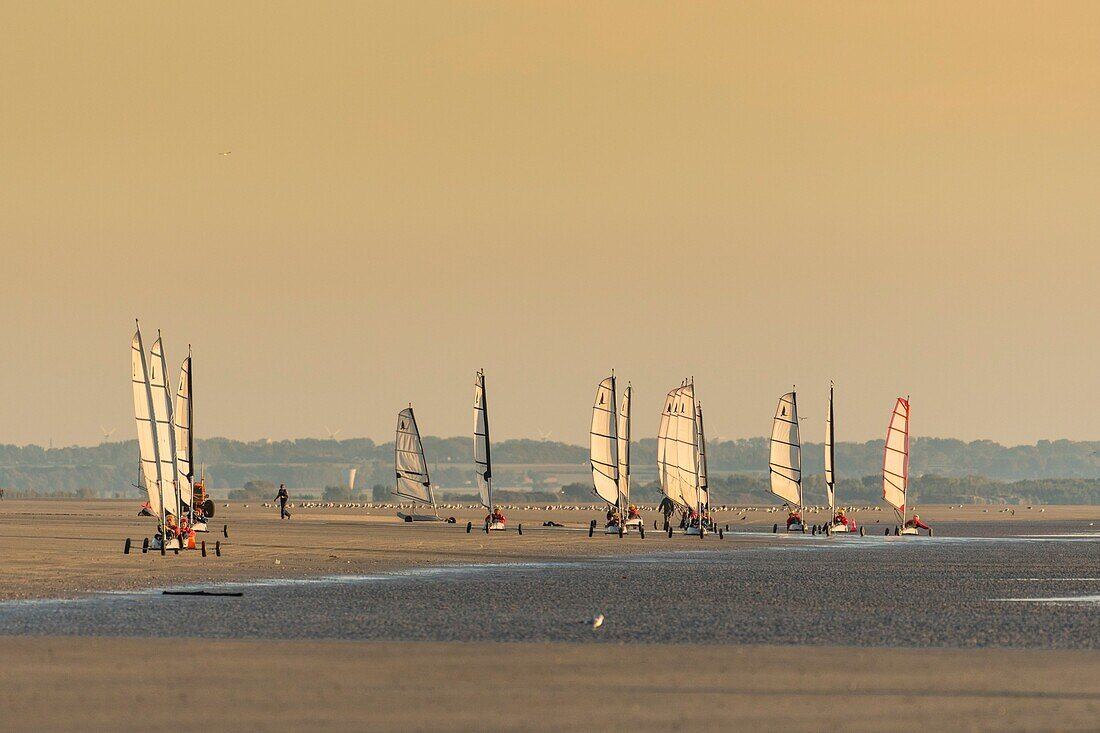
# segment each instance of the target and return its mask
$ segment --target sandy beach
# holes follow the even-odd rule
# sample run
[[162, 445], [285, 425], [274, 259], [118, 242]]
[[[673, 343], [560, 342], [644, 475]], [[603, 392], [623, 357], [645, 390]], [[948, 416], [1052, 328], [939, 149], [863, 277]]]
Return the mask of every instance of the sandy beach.
[[[152, 714], [169, 699], [198, 726], [223, 730], [524, 731], [597, 730], [616, 719], [634, 731], [733, 730], [775, 731], [829, 727], [851, 731], [882, 731], [904, 720], [903, 731], [1095, 731], [1100, 713], [1100, 657], [1097, 653], [988, 650], [939, 650], [631, 645], [200, 641], [150, 643], [139, 639], [6, 638], [0, 646], [0, 706], [11, 730], [147, 730]], [[155, 654], [191, 655], [171, 681], [152, 673], [150, 663]]]
[[[487, 536], [477, 528], [484, 514], [475, 510], [445, 510], [443, 516], [456, 516], [458, 523], [402, 523], [393, 509], [291, 508], [293, 519], [280, 521], [277, 508], [248, 503], [221, 505], [208, 533], [197, 535], [207, 546], [207, 557], [194, 550], [175, 554], [141, 553], [142, 539], [155, 533], [155, 520], [137, 516], [136, 501], [86, 501], [6, 500], [0, 503], [0, 543], [4, 547], [5, 571], [0, 574], [0, 599], [69, 597], [92, 591], [137, 589], [187, 583], [365, 573], [436, 565], [543, 560], [646, 551], [657, 534], [620, 539], [598, 533], [590, 543], [587, 537], [588, 519], [599, 517], [599, 511], [508, 511], [510, 531]], [[678, 536], [669, 542], [696, 548], [689, 539]], [[545, 520], [568, 525], [564, 528], [543, 529]], [[131, 555], [122, 554], [126, 538], [133, 540]], [[473, 533], [464, 531], [469, 520], [476, 524]], [[222, 556], [215, 556], [215, 543], [222, 543]], [[526, 534], [517, 533], [522, 523]]]
[[[0, 575], [0, 599], [68, 597], [94, 591], [133, 589], [215, 581], [370, 573], [415, 567], [492, 562], [513, 562], [591, 557], [610, 554], [652, 552], [657, 548], [717, 549], [717, 543], [677, 535], [671, 540], [655, 532], [620, 539], [597, 533], [590, 541], [587, 536], [588, 521], [600, 517], [599, 509], [568, 510], [508, 509], [509, 531], [488, 536], [476, 529], [484, 514], [479, 509], [441, 510], [442, 516], [455, 516], [458, 523], [401, 523], [395, 509], [292, 506], [293, 519], [281, 522], [276, 508], [253, 502], [220, 503], [209, 533], [198, 535], [207, 545], [207, 558], [190, 551], [175, 555], [141, 554], [142, 539], [155, 533], [154, 519], [137, 516], [137, 502], [121, 500], [9, 500], [0, 501], [0, 546], [4, 547], [5, 569]], [[1013, 514], [1004, 513], [1005, 506], [966, 506], [959, 508], [937, 506], [921, 507], [921, 517], [947, 534], [955, 522], [1047, 522], [1073, 520], [1100, 524], [1100, 507], [1012, 507]], [[717, 521], [734, 531], [721, 544], [768, 541], [760, 536], [782, 517], [763, 511], [732, 510], [716, 513]], [[856, 510], [852, 516], [876, 535], [895, 522], [892, 513]], [[826, 521], [825, 511], [807, 513], [809, 523]], [[131, 555], [122, 554], [126, 538], [133, 540]], [[657, 512], [646, 512], [647, 525], [652, 528]], [[563, 524], [563, 528], [542, 528], [547, 520]], [[221, 542], [222, 556], [215, 556], [214, 545]], [[474, 532], [464, 532], [468, 521], [475, 523]], [[752, 539], [737, 536], [741, 532], [753, 532]]]
[[[152, 519], [137, 517], [133, 501], [5, 501], [0, 504], [0, 542], [6, 562], [0, 577], [0, 618], [41, 617], [47, 636], [9, 630], [0, 639], [0, 707], [11, 730], [146, 729], [157, 705], [169, 698], [206, 725], [235, 730], [582, 730], [605, 725], [614, 700], [629, 727], [641, 730], [787, 730], [829, 723], [842, 730], [880, 730], [904, 717], [915, 728], [950, 731], [1095, 730], [1100, 719], [1100, 654], [1088, 648], [1053, 648], [1027, 634], [1033, 612], [1013, 606], [1003, 612], [1005, 629], [992, 648], [949, 648], [957, 643], [923, 639], [921, 649], [884, 638], [851, 644], [731, 643], [743, 632], [706, 613], [687, 624], [704, 623], [704, 631], [683, 643], [650, 643], [629, 630], [660, 614], [681, 573], [664, 571], [664, 585], [646, 582], [646, 567], [702, 550], [740, 569], [728, 597], [714, 596], [715, 607], [751, 620], [766, 605], [737, 609], [738, 597], [767, 586], [774, 567], [798, 568], [828, 541], [771, 535], [775, 513], [734, 510], [718, 516], [734, 530], [723, 538], [587, 536], [593, 511], [511, 509], [508, 533], [465, 532], [465, 521], [481, 519], [475, 510], [447, 510], [457, 524], [401, 523], [390, 509], [293, 506], [293, 520], [280, 521], [275, 508], [239, 503], [222, 506], [207, 538], [208, 553], [140, 553], [140, 538], [152, 534]], [[432, 580], [430, 574], [403, 586], [261, 587], [247, 593], [250, 605], [274, 599], [267, 618], [219, 630], [227, 638], [175, 637], [151, 626], [96, 633], [92, 619], [116, 617], [114, 598], [101, 591], [136, 591], [127, 608], [167, 602], [141, 589], [334, 576], [377, 576], [392, 572], [546, 562], [546, 573]], [[1089, 533], [1100, 515], [1097, 507], [1013, 507], [921, 507], [921, 515], [945, 538], [974, 529], [1007, 535]], [[500, 618], [502, 639], [523, 638], [533, 620], [565, 628], [552, 641], [504, 642], [489, 629], [483, 640], [437, 641], [449, 615], [473, 608]], [[576, 622], [586, 594], [614, 582], [630, 583], [647, 597], [619, 599], [618, 613], [598, 632]], [[979, 604], [950, 596], [938, 571], [918, 588], [935, 600], [933, 613], [992, 611], [980, 602], [1002, 586], [976, 586]], [[995, 555], [964, 542], [923, 556], [929, 563], [971, 557], [982, 576], [997, 576]], [[1064, 571], [1087, 576], [1088, 539], [1059, 551]], [[1094, 633], [1089, 612], [1053, 610], [1077, 635]], [[175, 681], [151, 672], [157, 654], [180, 660]], [[429, 626], [402, 628], [400, 614], [416, 616], [423, 603], [434, 607]], [[601, 574], [586, 567], [617, 557], [645, 562], [639, 571], [612, 566]], [[839, 600], [814, 593], [807, 619], [837, 609]], [[891, 521], [885, 512], [863, 511], [855, 519], [879, 530]], [[867, 614], [884, 591], [872, 588], [851, 610]], [[390, 629], [375, 639], [346, 634], [356, 624]], [[1019, 541], [996, 551], [1030, 553], [1046, 547]], [[837, 556], [826, 554], [817, 567], [837, 579]], [[775, 604], [803, 604], [774, 585]], [[203, 607], [255, 615], [255, 605]], [[763, 639], [788, 637], [751, 621]], [[547, 606], [532, 601], [546, 587], [556, 594]], [[470, 639], [469, 619], [462, 619], [456, 639]], [[497, 600], [484, 595], [495, 581], [503, 584]], [[922, 624], [899, 611], [896, 625]], [[61, 605], [27, 599], [74, 598]], [[135, 543], [130, 555], [121, 552], [127, 536]], [[1071, 587], [1093, 588], [1089, 577]], [[795, 555], [762, 552], [794, 548]], [[543, 529], [544, 520], [567, 526]]]

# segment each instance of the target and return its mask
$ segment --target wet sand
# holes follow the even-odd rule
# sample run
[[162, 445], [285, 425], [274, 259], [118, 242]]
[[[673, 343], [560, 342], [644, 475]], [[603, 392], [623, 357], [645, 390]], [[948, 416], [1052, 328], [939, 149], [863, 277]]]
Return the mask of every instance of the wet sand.
[[[626, 726], [636, 730], [788, 730], [824, 726], [844, 730], [916, 729], [941, 731], [1100, 730], [1100, 652], [1058, 646], [1092, 647], [1094, 604], [999, 606], [989, 600], [1020, 585], [1033, 595], [1094, 594], [1097, 580], [1089, 562], [1100, 522], [1099, 507], [1014, 507], [920, 508], [921, 517], [937, 527], [936, 544], [893, 546], [879, 532], [894, 521], [887, 512], [860, 512], [855, 517], [870, 528], [866, 540], [773, 536], [776, 513], [731, 511], [717, 517], [737, 530], [721, 542], [648, 533], [646, 537], [587, 536], [587, 523], [598, 511], [509, 510], [509, 533], [465, 532], [465, 520], [479, 521], [481, 512], [446, 510], [459, 524], [402, 524], [390, 509], [294, 507], [294, 519], [282, 523], [270, 506], [219, 505], [205, 559], [197, 552], [142, 555], [139, 539], [152, 534], [152, 520], [137, 517], [133, 501], [0, 501], [0, 601], [23, 614], [55, 636], [21, 635], [18, 626], [0, 630], [0, 708], [4, 730], [150, 730], [166, 714], [193, 727], [227, 730], [476, 730], [561, 731]], [[401, 583], [352, 583], [312, 595], [311, 586], [248, 590], [244, 599], [197, 599], [189, 608], [198, 625], [189, 639], [153, 624], [126, 624], [125, 610], [172, 603], [158, 594], [96, 597], [97, 591], [342, 575], [378, 575], [396, 571], [410, 577]], [[893, 564], [910, 555], [927, 561], [920, 582], [929, 604], [916, 599], [884, 622], [898, 637], [855, 638], [863, 620], [885, 609], [899, 573], [881, 562], [860, 596], [785, 583], [787, 575], [811, 575], [840, 588], [861, 542]], [[552, 568], [536, 576], [521, 570], [478, 570], [460, 581], [435, 578], [426, 569], [541, 562]], [[644, 590], [616, 598], [600, 631], [592, 631], [583, 618], [608, 586], [621, 582]], [[220, 619], [221, 638], [204, 638], [201, 618], [229, 619], [246, 604], [208, 611], [221, 602], [258, 602], [270, 597], [265, 611], [248, 610], [242, 626]], [[986, 535], [1070, 534], [1071, 540], [947, 541], [977, 531]], [[655, 618], [678, 613], [689, 633], [670, 638], [653, 633]], [[684, 585], [713, 587], [711, 606], [683, 604]], [[975, 609], [990, 616], [991, 636], [973, 636], [963, 624]], [[676, 554], [692, 571], [659, 570], [661, 585], [650, 581], [664, 553]], [[943, 638], [911, 636], [944, 618]], [[499, 620], [496, 628], [456, 619], [469, 613]], [[637, 572], [592, 559], [610, 556], [639, 565]], [[966, 594], [959, 594], [951, 573], [973, 576]], [[77, 598], [73, 603], [13, 602], [30, 598]], [[691, 562], [685, 551], [705, 551], [710, 562]], [[537, 527], [547, 519], [571, 525], [557, 530]], [[136, 540], [132, 555], [121, 554], [126, 536]], [[796, 624], [783, 619], [785, 609], [798, 609]], [[224, 544], [221, 558], [211, 551], [218, 538]]]
[[[408, 568], [491, 562], [519, 562], [649, 551], [656, 535], [648, 532], [644, 541], [634, 535], [621, 540], [599, 533], [589, 542], [586, 526], [598, 512], [509, 511], [509, 531], [487, 535], [476, 526], [484, 514], [474, 510], [440, 512], [445, 516], [457, 515], [460, 523], [422, 522], [407, 524], [398, 520], [394, 509], [307, 509], [294, 506], [292, 520], [279, 520], [277, 509], [256, 504], [220, 506], [208, 533], [196, 535], [207, 544], [207, 557], [196, 551], [142, 554], [142, 538], [151, 538], [156, 529], [152, 518], [136, 516], [137, 504], [131, 501], [4, 500], [0, 505], [0, 543], [5, 561], [0, 574], [0, 599], [73, 597], [90, 592], [252, 579], [310, 577], [333, 574], [365, 574]], [[572, 525], [565, 528], [544, 528], [538, 525], [550, 520]], [[677, 537], [665, 543], [689, 545], [690, 539]], [[132, 539], [131, 555], [122, 554], [126, 538]], [[466, 533], [466, 521], [476, 522], [473, 532]], [[215, 556], [215, 543], [221, 543], [222, 556]], [[524, 535], [516, 530], [523, 523]]]
[[[1077, 649], [1100, 650], [1100, 578], [1095, 571], [1100, 532], [1051, 533], [1043, 537], [989, 536], [999, 525], [964, 524], [957, 527], [984, 531], [987, 537], [827, 537], [757, 534], [758, 542], [712, 540], [704, 551], [662, 538], [635, 543], [649, 547], [650, 552], [552, 561], [464, 564], [406, 569], [383, 573], [201, 585], [204, 592], [241, 594], [237, 596], [180, 597], [152, 591], [94, 594], [75, 599], [0, 602], [0, 632], [9, 634], [257, 639], [334, 639], [354, 641], [658, 643], [804, 646]], [[597, 634], [591, 633], [590, 622], [599, 613], [606, 619]], [[181, 626], [180, 609], [204, 623]], [[620, 542], [583, 536], [580, 543]]]
[[[456, 516], [458, 524], [427, 523], [403, 524], [392, 509], [292, 507], [293, 519], [281, 522], [277, 509], [254, 503], [220, 503], [209, 533], [198, 537], [207, 541], [208, 557], [189, 551], [177, 555], [141, 554], [141, 540], [156, 531], [153, 519], [137, 516], [137, 502], [122, 500], [72, 501], [8, 499], [0, 502], [0, 544], [5, 562], [0, 573], [0, 599], [73, 597], [87, 592], [264, 578], [308, 577], [333, 574], [366, 574], [405, 568], [491, 562], [539, 561], [651, 552], [660, 549], [718, 549], [717, 543], [679, 536], [669, 539], [651, 531], [644, 538], [587, 537], [587, 521], [600, 516], [598, 509], [578, 511], [508, 509], [510, 531], [487, 536], [476, 528], [483, 515], [480, 510], [441, 509], [442, 516]], [[955, 522], [997, 522], [1019, 533], [1028, 521], [1040, 532], [1044, 523], [1063, 520], [1100, 525], [1100, 507], [1013, 507], [1014, 515], [1003, 513], [1001, 506], [968, 506], [961, 508], [921, 507], [921, 517], [949, 536]], [[758, 544], [781, 515], [762, 511], [733, 510], [717, 513], [717, 522], [734, 530], [721, 547], [739, 543]], [[895, 522], [889, 512], [857, 511], [853, 517], [875, 535]], [[825, 521], [825, 511], [807, 515], [810, 523]], [[129, 556], [122, 553], [125, 538], [131, 538], [134, 548]], [[566, 524], [565, 528], [542, 528], [545, 520]], [[214, 556], [215, 541], [222, 543], [222, 557]], [[476, 523], [473, 533], [464, 532], [467, 520]], [[645, 513], [650, 528], [657, 513]], [[222, 525], [228, 525], [229, 538], [223, 537]], [[749, 539], [738, 535], [743, 532], [757, 535]], [[522, 523], [524, 536], [515, 530]]]
[[[780, 731], [800, 729], [970, 731], [1096, 730], [1100, 717], [1100, 655], [1094, 653], [996, 650], [923, 650], [725, 646], [223, 641], [16, 637], [0, 643], [0, 705], [6, 730], [150, 730], [159, 710], [170, 710], [189, 727], [214, 730], [529, 731], [600, 730], [614, 726], [643, 731], [715, 730]], [[157, 653], [180, 659], [172, 679], [152, 673], [151, 662]]]

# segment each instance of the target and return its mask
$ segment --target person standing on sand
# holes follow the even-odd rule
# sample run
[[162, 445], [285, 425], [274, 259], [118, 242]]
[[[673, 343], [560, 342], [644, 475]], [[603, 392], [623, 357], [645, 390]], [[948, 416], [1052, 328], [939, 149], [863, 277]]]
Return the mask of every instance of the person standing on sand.
[[672, 516], [675, 510], [675, 504], [671, 499], [666, 496], [662, 500], [658, 508], [658, 510], [663, 514], [665, 527], [666, 529]]
[[290, 514], [287, 512], [286, 507], [289, 497], [285, 484], [281, 484], [276, 499], [280, 505], [280, 519], [290, 519]]

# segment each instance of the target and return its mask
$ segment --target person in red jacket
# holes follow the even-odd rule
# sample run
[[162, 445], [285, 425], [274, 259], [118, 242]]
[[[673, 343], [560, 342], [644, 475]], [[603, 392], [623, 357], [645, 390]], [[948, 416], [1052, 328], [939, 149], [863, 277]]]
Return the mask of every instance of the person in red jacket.
[[496, 523], [505, 524], [506, 520], [505, 516], [503, 515], [499, 506], [496, 506], [492, 512], [487, 516], [485, 520], [487, 524], [492, 524]]
[[842, 525], [846, 527], [851, 531], [855, 530], [855, 521], [847, 516], [843, 508], [838, 508], [833, 518], [832, 523], [834, 526], [838, 525]]
[[932, 530], [929, 526], [921, 521], [918, 514], [914, 514], [905, 524], [905, 528], [913, 528], [917, 529]]
[[788, 516], [786, 525], [789, 530], [793, 524], [802, 525], [802, 518], [800, 512], [797, 510], [788, 508]]

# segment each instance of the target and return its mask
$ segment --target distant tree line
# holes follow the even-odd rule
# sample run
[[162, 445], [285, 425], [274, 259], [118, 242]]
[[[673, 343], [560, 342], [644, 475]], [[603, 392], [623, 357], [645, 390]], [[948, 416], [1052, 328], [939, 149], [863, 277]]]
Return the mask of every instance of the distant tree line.
[[[1079, 503], [1096, 492], [1091, 483], [1100, 479], [1100, 443], [1062, 440], [1007, 447], [988, 441], [967, 442], [934, 438], [917, 438], [913, 441], [911, 472], [918, 495], [924, 485], [933, 496], [983, 496], [994, 490], [1007, 500], [1044, 501], [1036, 496], [1060, 496]], [[246, 442], [217, 438], [197, 441], [197, 463], [205, 465], [210, 488], [242, 490], [249, 482], [286, 483], [293, 488], [308, 487], [331, 496], [375, 498], [375, 487], [381, 486], [386, 496], [393, 483], [393, 442], [377, 444], [368, 439], [269, 441]], [[13, 496], [34, 494], [76, 496], [78, 491], [103, 496], [138, 496], [136, 440], [94, 446], [45, 449], [39, 446], [0, 445], [0, 484]], [[509, 440], [493, 444], [494, 476], [500, 490], [520, 490], [560, 497], [568, 485], [587, 481], [588, 449], [553, 441]], [[708, 462], [716, 495], [767, 498], [763, 491], [768, 461], [768, 440], [758, 438], [709, 443]], [[836, 453], [841, 495], [877, 500], [883, 441], [837, 444]], [[470, 437], [438, 438], [429, 436], [423, 439], [433, 484], [474, 494]], [[656, 485], [655, 439], [644, 439], [632, 445], [634, 489], [639, 498]], [[819, 484], [823, 466], [822, 445], [809, 443], [802, 446], [807, 492], [824, 496]], [[354, 486], [347, 486], [350, 468], [358, 469]]]
[[[961, 477], [943, 477], [928, 474], [910, 479], [910, 504], [975, 504], [979, 503], [1100, 505], [1100, 479], [1031, 479], [1009, 482], [977, 476]], [[750, 474], [729, 474], [709, 478], [711, 502], [718, 505], [778, 505], [784, 503], [769, 491], [769, 477]], [[882, 475], [871, 475], [856, 479], [841, 480], [836, 487], [836, 502], [842, 506], [879, 504], [882, 500]], [[827, 497], [823, 476], [815, 475], [804, 479], [804, 502], [809, 505], [827, 505]], [[660, 485], [655, 481], [632, 486], [632, 501], [650, 504], [661, 501]], [[574, 483], [562, 488], [562, 499], [572, 502], [585, 503], [596, 501], [590, 484]]]

